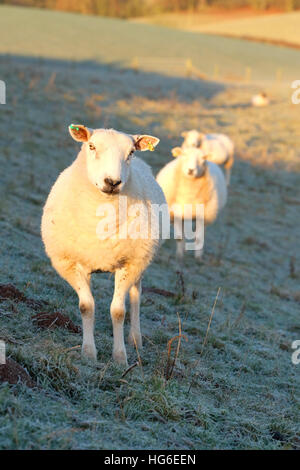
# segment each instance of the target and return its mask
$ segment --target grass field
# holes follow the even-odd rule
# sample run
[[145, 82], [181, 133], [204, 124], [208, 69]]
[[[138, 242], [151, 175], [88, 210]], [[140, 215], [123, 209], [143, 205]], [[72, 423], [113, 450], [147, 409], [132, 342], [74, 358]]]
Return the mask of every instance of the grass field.
[[246, 69], [251, 69], [251, 80], [256, 81], [274, 81], [279, 70], [282, 81], [289, 82], [297, 78], [300, 51], [289, 49], [282, 49], [271, 45], [259, 44], [228, 38], [221, 39], [216, 36], [177, 31], [158, 26], [138, 24], [134, 24], [122, 20], [92, 17], [24, 8], [1, 6], [0, 11], [0, 54], [7, 54], [66, 60], [102, 62], [124, 67], [130, 66], [138, 56], [140, 69], [153, 71], [169, 75], [186, 75], [185, 61], [189, 59], [201, 71], [211, 78], [218, 69], [218, 79], [239, 81], [245, 77]]
[[168, 14], [134, 20], [136, 22], [154, 24], [194, 32], [209, 33], [223, 35], [229, 35], [239, 37], [251, 37], [255, 39], [263, 39], [271, 41], [280, 41], [293, 44], [300, 46], [300, 30], [299, 26], [300, 20], [300, 11], [289, 13], [282, 13], [246, 16], [239, 15], [225, 16], [221, 14], [187, 14], [183, 15], [177, 14]]
[[[0, 284], [12, 284], [32, 300], [0, 299], [0, 338], [6, 342], [8, 356], [25, 368], [39, 387], [31, 389], [21, 383], [17, 385], [0, 384], [0, 449], [294, 449], [299, 448], [299, 366], [293, 365], [291, 343], [299, 338], [300, 276], [299, 232], [300, 177], [299, 106], [291, 105], [291, 86], [273, 84], [268, 91], [272, 99], [271, 105], [263, 109], [249, 108], [249, 101], [257, 85], [206, 82], [145, 71], [135, 72], [114, 64], [109, 66], [100, 62], [123, 60], [135, 51], [130, 48], [135, 40], [139, 53], [153, 54], [151, 41], [166, 57], [173, 49], [170, 38], [177, 38], [178, 52], [183, 41], [207, 46], [204, 54], [212, 53], [212, 38], [149, 27], [139, 42], [137, 38], [142, 26], [122, 22], [55, 13], [13, 9], [0, 11], [0, 78], [7, 83], [7, 106], [0, 106], [0, 192], [0, 223], [1, 247]], [[70, 122], [82, 122], [91, 127], [111, 127], [133, 133], [146, 132], [157, 136], [162, 140], [157, 150], [144, 156], [155, 173], [171, 158], [170, 149], [180, 143], [180, 131], [192, 128], [227, 133], [235, 141], [237, 150], [228, 205], [218, 222], [207, 230], [205, 258], [202, 264], [196, 264], [190, 254], [182, 267], [174, 258], [174, 241], [166, 241], [145, 276], [141, 313], [144, 349], [141, 353], [141, 364], [122, 378], [123, 370], [111, 362], [112, 332], [109, 310], [114, 280], [106, 275], [94, 275], [93, 290], [96, 302], [96, 344], [99, 352], [97, 366], [81, 362], [80, 354], [81, 335], [62, 328], [40, 329], [31, 318], [41, 311], [60, 312], [80, 325], [76, 294], [53, 270], [44, 252], [40, 237], [40, 218], [47, 195], [58, 174], [75, 159], [78, 148], [68, 134], [67, 127]], [[280, 56], [292, 78], [296, 79], [296, 52], [237, 41], [237, 48], [245, 48], [242, 60], [255, 52], [257, 74], [266, 81], [271, 79], [268, 71]], [[172, 378], [166, 380], [167, 342], [178, 333], [178, 313], [182, 323], [183, 340]], [[267, 66], [260, 54], [268, 50], [275, 51]], [[173, 292], [175, 297], [166, 297], [153, 292], [153, 288]], [[129, 364], [136, 362], [136, 352], [128, 347]], [[224, 39], [223, 49], [215, 52], [219, 61], [228, 43]], [[91, 39], [101, 36], [105, 49]], [[239, 65], [239, 57], [232, 55], [230, 60]], [[117, 41], [117, 33], [122, 35], [123, 42]], [[220, 65], [228, 67], [225, 57]], [[4, 22], [2, 12], [9, 13]]]

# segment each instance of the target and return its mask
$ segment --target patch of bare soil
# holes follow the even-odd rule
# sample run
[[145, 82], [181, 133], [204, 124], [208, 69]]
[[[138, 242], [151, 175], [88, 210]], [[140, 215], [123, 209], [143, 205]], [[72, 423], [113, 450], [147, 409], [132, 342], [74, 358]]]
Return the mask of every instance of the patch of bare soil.
[[45, 312], [41, 312], [31, 317], [33, 321], [39, 328], [44, 329], [51, 329], [55, 328], [60, 327], [64, 328], [74, 333], [81, 333], [81, 328], [73, 323], [71, 319], [67, 316], [62, 314], [59, 312], [51, 313]]
[[165, 290], [163, 289], [155, 288], [143, 287], [142, 289], [143, 293], [152, 293], [166, 297], [176, 297], [176, 294], [170, 291]]
[[0, 382], [7, 382], [10, 384], [16, 384], [20, 382], [24, 383], [27, 387], [33, 388], [38, 385], [33, 381], [29, 375], [22, 366], [13, 360], [8, 358], [5, 364], [0, 365]]
[[0, 285], [0, 301], [7, 300], [7, 299], [14, 300], [18, 302], [25, 302], [26, 298], [24, 294], [13, 286], [12, 284], [9, 284], [5, 285]]
[[39, 309], [48, 304], [46, 301], [38, 301], [34, 299], [28, 298], [12, 284], [2, 284], [4, 285], [0, 285], [0, 302], [7, 300], [11, 300], [15, 302], [16, 303], [22, 302], [27, 304], [27, 305], [35, 310]]

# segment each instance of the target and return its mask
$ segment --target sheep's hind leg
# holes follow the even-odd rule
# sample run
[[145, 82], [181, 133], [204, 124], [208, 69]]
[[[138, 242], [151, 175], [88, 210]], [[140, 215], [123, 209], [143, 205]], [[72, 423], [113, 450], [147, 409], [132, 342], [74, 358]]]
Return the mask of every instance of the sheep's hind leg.
[[232, 155], [230, 155], [227, 161], [224, 165], [225, 171], [226, 169], [226, 183], [228, 187], [230, 184], [231, 175], [232, 167], [234, 163], [234, 156]]
[[129, 289], [130, 302], [130, 314], [131, 324], [129, 336], [128, 340], [130, 344], [138, 348], [142, 348], [142, 339], [140, 327], [140, 306], [141, 284], [140, 280]]
[[58, 272], [74, 289], [76, 291], [79, 298], [79, 307], [82, 317], [83, 333], [82, 356], [96, 360], [97, 354], [94, 339], [94, 312], [95, 308], [94, 301], [90, 288], [90, 275], [86, 269], [78, 263], [73, 263], [63, 260], [56, 260], [53, 264], [54, 267]]

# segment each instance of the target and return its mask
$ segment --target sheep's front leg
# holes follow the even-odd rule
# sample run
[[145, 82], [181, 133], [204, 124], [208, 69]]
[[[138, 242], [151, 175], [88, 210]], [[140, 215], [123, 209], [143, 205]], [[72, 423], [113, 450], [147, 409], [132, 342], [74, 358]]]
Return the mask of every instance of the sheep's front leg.
[[183, 223], [182, 219], [178, 217], [174, 217], [174, 233], [176, 240], [176, 255], [177, 259], [182, 260], [184, 256], [185, 247], [185, 243], [183, 231]]
[[82, 356], [88, 357], [96, 360], [97, 354], [94, 339], [94, 314], [95, 306], [93, 297], [90, 288], [90, 275], [88, 270], [78, 263], [73, 263], [64, 259], [54, 259], [52, 263], [57, 272], [73, 287], [77, 294], [79, 299], [79, 307], [82, 319], [83, 331]]
[[93, 297], [91, 293], [90, 286], [90, 276], [83, 278], [80, 290], [78, 293], [79, 297], [79, 306], [81, 314], [82, 320], [83, 330], [83, 334], [82, 355], [92, 359], [96, 360], [97, 356], [97, 351], [95, 346], [94, 335], [94, 318], [95, 306]]
[[96, 360], [97, 356], [97, 353], [94, 340], [94, 319], [95, 305], [93, 297], [91, 292], [90, 285], [90, 274], [81, 265], [77, 264], [76, 269], [77, 280], [76, 287], [76, 291], [78, 295], [79, 299], [79, 307], [82, 319], [83, 335], [82, 352], [82, 356], [90, 358]]
[[199, 261], [201, 261], [203, 257], [204, 247], [204, 224], [203, 226], [201, 225], [205, 223], [203, 221], [199, 219], [200, 220], [196, 220], [196, 224], [195, 243], [195, 259]]
[[130, 314], [131, 324], [129, 336], [128, 340], [130, 344], [139, 348], [142, 348], [142, 339], [140, 327], [140, 306], [141, 284], [141, 280], [140, 280], [131, 287], [129, 292], [130, 300]]
[[115, 286], [113, 298], [110, 309], [113, 327], [114, 344], [113, 347], [113, 357], [116, 362], [127, 365], [127, 358], [124, 340], [124, 329], [125, 307], [126, 296], [129, 290], [136, 280], [132, 276], [130, 272], [127, 268], [123, 268], [115, 272]]

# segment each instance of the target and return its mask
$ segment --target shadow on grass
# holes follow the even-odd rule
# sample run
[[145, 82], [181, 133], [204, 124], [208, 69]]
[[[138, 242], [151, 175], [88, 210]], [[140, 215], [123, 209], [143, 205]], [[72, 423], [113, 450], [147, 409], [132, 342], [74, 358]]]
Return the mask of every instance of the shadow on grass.
[[[177, 98], [183, 102], [189, 102], [197, 96], [207, 99], [210, 99], [225, 89], [225, 85], [221, 83], [189, 77], [184, 78], [166, 75], [156, 72], [145, 71], [141, 70], [137, 71], [133, 69], [124, 67], [121, 63], [116, 62], [112, 64], [107, 64], [90, 60], [84, 61], [72, 61], [51, 59], [40, 57], [30, 57], [5, 54], [0, 54], [0, 66], [7, 67], [20, 65], [21, 66], [30, 68], [32, 72], [39, 74], [42, 67], [46, 67], [52, 72], [57, 73], [70, 72], [74, 71], [86, 74], [93, 74], [94, 77], [99, 77], [99, 84], [101, 84], [101, 76], [109, 70], [124, 76], [124, 80], [129, 79], [139, 82], [139, 86], [150, 86], [154, 89], [161, 95], [171, 91], [176, 92]], [[132, 93], [140, 97], [141, 90], [135, 88]], [[7, 74], [2, 72], [0, 76]]]

